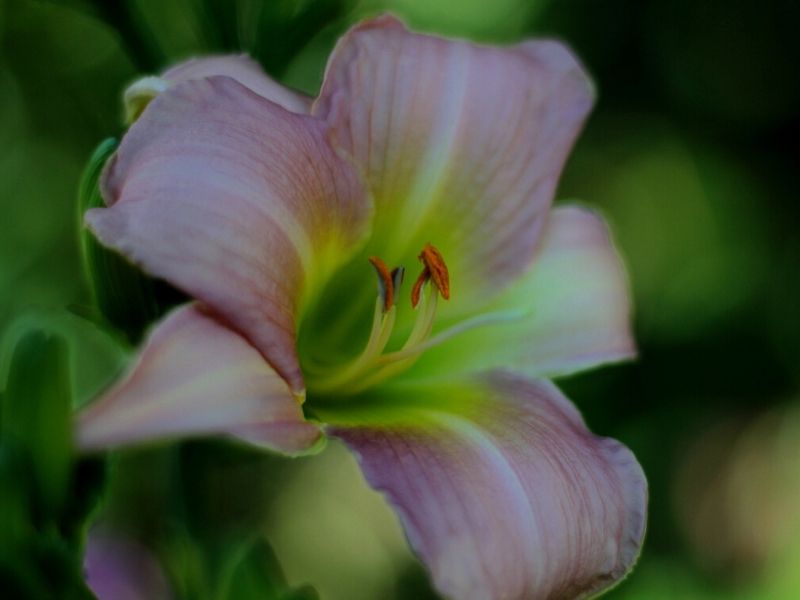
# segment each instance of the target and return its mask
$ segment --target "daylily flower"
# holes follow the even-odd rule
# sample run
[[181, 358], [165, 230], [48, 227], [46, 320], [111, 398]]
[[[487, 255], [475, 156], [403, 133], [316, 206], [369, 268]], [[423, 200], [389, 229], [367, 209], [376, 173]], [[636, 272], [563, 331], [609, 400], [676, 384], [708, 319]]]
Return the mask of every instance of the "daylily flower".
[[86, 221], [99, 240], [196, 299], [158, 323], [127, 377], [79, 416], [76, 440], [88, 451], [177, 436], [225, 433], [288, 455], [314, 451], [324, 435], [340, 439], [354, 452], [370, 485], [383, 492], [399, 516], [409, 541], [444, 596], [460, 599], [583, 598], [613, 585], [631, 569], [643, 540], [646, 506], [646, 480], [632, 453], [616, 441], [591, 435], [576, 409], [547, 378], [634, 356], [625, 274], [602, 219], [574, 205], [549, 210], [560, 171], [593, 101], [593, 88], [582, 67], [561, 43], [535, 40], [505, 48], [484, 47], [412, 33], [393, 17], [380, 17], [357, 25], [340, 40], [329, 61], [320, 94], [314, 101], [278, 86], [245, 57], [214, 57], [179, 66], [129, 91], [132, 124], [100, 182], [107, 207], [88, 211]]

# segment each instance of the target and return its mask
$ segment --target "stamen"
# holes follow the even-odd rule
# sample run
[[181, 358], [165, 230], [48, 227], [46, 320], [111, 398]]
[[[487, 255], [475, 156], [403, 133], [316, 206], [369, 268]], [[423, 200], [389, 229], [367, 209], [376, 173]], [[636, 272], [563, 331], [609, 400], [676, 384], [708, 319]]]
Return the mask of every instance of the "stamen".
[[[428, 242], [418, 256], [424, 268], [411, 289], [412, 306], [419, 309], [409, 335], [401, 348], [392, 352], [384, 353], [392, 335], [397, 311], [395, 301], [404, 276], [404, 270], [401, 266], [390, 271], [385, 262], [376, 256], [368, 257], [378, 277], [378, 292], [370, 335], [362, 352], [356, 357], [344, 365], [321, 368], [311, 380], [314, 392], [331, 393], [344, 392], [348, 395], [358, 393], [410, 367], [419, 357], [423, 351], [474, 327], [513, 318], [509, 315], [497, 313], [467, 320], [431, 338], [436, 315], [439, 294], [446, 300], [450, 299], [449, 272], [441, 253]], [[433, 282], [429, 289], [424, 286], [427, 282]]]
[[430, 276], [444, 299], [448, 300], [450, 296], [449, 283], [449, 273], [445, 262], [440, 252], [431, 244], [427, 243], [418, 257], [430, 272]]
[[380, 357], [389, 341], [394, 326], [396, 315], [396, 310], [393, 306], [387, 311], [382, 310], [385, 305], [381, 297], [376, 300], [372, 326], [369, 338], [361, 354], [344, 367], [337, 368], [327, 376], [321, 376], [316, 382], [314, 387], [316, 391], [321, 392], [333, 391], [347, 387], [348, 382], [361, 379], [365, 373], [371, 370], [376, 360]]
[[[421, 305], [421, 310], [405, 343], [401, 349], [396, 352], [384, 355], [378, 357], [373, 364], [376, 369], [358, 381], [352, 383], [351, 392], [356, 393], [364, 390], [406, 369], [416, 361], [420, 353], [411, 351], [430, 336], [435, 319], [438, 294], [433, 290], [430, 294], [422, 294]], [[404, 358], [387, 362], [383, 359], [403, 352]]]
[[404, 267], [397, 267], [391, 271], [391, 275], [394, 289], [395, 293], [397, 293], [402, 285], [404, 278], [405, 271]]
[[419, 302], [420, 292], [422, 287], [428, 280], [432, 280], [439, 292], [446, 301], [450, 298], [449, 277], [448, 269], [444, 260], [438, 249], [428, 242], [422, 250], [418, 258], [423, 263], [424, 268], [414, 285], [412, 292], [412, 306], [416, 308]]
[[394, 305], [395, 292], [401, 285], [404, 275], [404, 269], [400, 267], [394, 269], [390, 272], [384, 261], [377, 256], [373, 256], [368, 259], [375, 270], [378, 277], [378, 296], [376, 300], [371, 331], [365, 347], [359, 355], [347, 364], [333, 369], [323, 368], [318, 370], [319, 377], [314, 388], [318, 391], [333, 391], [346, 387], [349, 382], [363, 378], [364, 374], [370, 371], [385, 349], [390, 339], [396, 318], [396, 309]]
[[399, 269], [390, 272], [384, 261], [377, 256], [373, 256], [368, 259], [374, 268], [378, 276], [378, 285], [379, 295], [383, 302], [383, 311], [387, 313], [394, 303], [394, 293], [395, 283], [394, 285], [395, 274]]
[[412, 307], [416, 308], [419, 303], [421, 291], [424, 284], [428, 281], [430, 277], [430, 273], [429, 269], [425, 268], [419, 276], [416, 281], [412, 289], [411, 297]]

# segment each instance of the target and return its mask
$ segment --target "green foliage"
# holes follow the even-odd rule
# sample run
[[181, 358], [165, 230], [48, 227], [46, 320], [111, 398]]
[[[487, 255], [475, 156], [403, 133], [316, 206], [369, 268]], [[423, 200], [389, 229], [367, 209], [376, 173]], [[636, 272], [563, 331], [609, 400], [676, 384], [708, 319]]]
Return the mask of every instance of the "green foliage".
[[272, 549], [263, 538], [249, 536], [245, 539], [221, 541], [196, 538], [186, 531], [178, 532], [173, 531], [167, 540], [158, 545], [164, 548], [165, 565], [173, 589], [178, 597], [184, 600], [319, 600], [316, 591], [309, 586], [294, 587], [290, 586]]
[[[339, 21], [341, 30], [346, 26], [340, 21], [352, 8], [354, 0], [315, 0], [299, 2], [295, 0], [277, 0], [272, 2], [263, 2], [259, 5], [256, 26], [252, 33], [252, 39], [245, 42], [246, 48], [264, 67], [268, 72], [278, 76], [284, 75], [292, 60], [324, 29]], [[213, 0], [205, 0], [209, 3], [221, 3]]]
[[[174, 452], [175, 477], [171, 478], [174, 518], [180, 524], [189, 543], [196, 551], [195, 561], [199, 561], [205, 587], [213, 590], [213, 600], [316, 600], [316, 594], [309, 586], [293, 590], [287, 582], [275, 553], [263, 538], [254, 533], [261, 529], [266, 500], [265, 484], [278, 463], [278, 459], [241, 445], [212, 440], [184, 442]], [[231, 496], [230, 489], [240, 489], [244, 485], [248, 485], [248, 493]]]
[[31, 477], [35, 495], [44, 505], [37, 508], [44, 513], [58, 511], [62, 506], [70, 474], [71, 452], [71, 386], [66, 342], [61, 338], [33, 330], [19, 340], [15, 348], [3, 397], [3, 407], [2, 438], [15, 441], [24, 449], [30, 462]]
[[229, 600], [244, 599], [285, 600], [318, 600], [318, 595], [310, 586], [294, 589], [290, 589], [281, 570], [279, 563], [273, 551], [266, 542], [259, 540], [243, 547], [243, 555], [239, 561], [234, 564], [224, 592], [220, 597]]
[[76, 460], [72, 449], [71, 382], [67, 343], [63, 338], [32, 327], [5, 348], [10, 354], [8, 376], [2, 396], [2, 423], [0, 427], [0, 528], [0, 579], [13, 598], [51, 598], [80, 599], [93, 597], [84, 584], [80, 559], [83, 533], [86, 520], [94, 507], [103, 484], [104, 465], [99, 460]]

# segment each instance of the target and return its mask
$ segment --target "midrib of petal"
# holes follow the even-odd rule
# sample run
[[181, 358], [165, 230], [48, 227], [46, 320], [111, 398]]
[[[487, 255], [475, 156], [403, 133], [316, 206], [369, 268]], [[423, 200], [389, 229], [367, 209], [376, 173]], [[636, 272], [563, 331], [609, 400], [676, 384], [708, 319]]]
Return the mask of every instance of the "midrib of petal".
[[[436, 411], [425, 411], [431, 420], [456, 433], [474, 442], [497, 469], [497, 473], [500, 473], [513, 500], [519, 525], [524, 527], [527, 534], [520, 537], [525, 540], [528, 549], [520, 555], [527, 556], [536, 556], [537, 550], [543, 546], [540, 540], [539, 530], [537, 523], [535, 507], [531, 504], [519, 475], [508, 459], [496, 445], [490, 436], [469, 420], [451, 413]], [[538, 566], [547, 562], [545, 556], [541, 562], [534, 562], [525, 566], [536, 570], [536, 576], [531, 579], [535, 581], [542, 577], [542, 569]], [[520, 573], [520, 581], [525, 581], [524, 575]]]
[[[158, 395], [158, 403], [170, 404], [170, 398], [190, 398], [198, 396], [210, 387], [217, 387], [224, 388], [224, 380], [230, 381], [250, 379], [254, 377], [262, 378], [258, 373], [262, 365], [253, 364], [227, 369], [224, 374], [214, 373], [210, 378], [201, 375], [176, 387], [167, 395]], [[126, 414], [135, 418], [141, 418], [152, 409], [153, 403], [146, 400], [128, 408]], [[264, 389], [264, 396], [271, 395], [272, 391]], [[183, 406], [178, 406], [176, 410], [183, 410]], [[226, 399], [220, 399], [220, 403], [224, 403]], [[247, 420], [245, 418], [242, 422], [246, 424]], [[258, 400], [254, 398], [254, 403]]]
[[457, 44], [452, 47], [448, 67], [442, 70], [450, 77], [450, 84], [446, 86], [447, 94], [440, 103], [436, 129], [429, 133], [429, 139], [437, 142], [428, 145], [424, 157], [420, 162], [423, 167], [416, 176], [408, 192], [401, 215], [393, 224], [395, 231], [404, 234], [391, 236], [387, 256], [404, 256], [413, 251], [408, 245], [415, 240], [415, 236], [421, 225], [425, 223], [430, 212], [436, 209], [436, 197], [440, 190], [446, 166], [453, 154], [452, 150], [462, 113], [462, 106], [464, 102], [468, 76], [466, 55], [470, 49], [464, 45]]

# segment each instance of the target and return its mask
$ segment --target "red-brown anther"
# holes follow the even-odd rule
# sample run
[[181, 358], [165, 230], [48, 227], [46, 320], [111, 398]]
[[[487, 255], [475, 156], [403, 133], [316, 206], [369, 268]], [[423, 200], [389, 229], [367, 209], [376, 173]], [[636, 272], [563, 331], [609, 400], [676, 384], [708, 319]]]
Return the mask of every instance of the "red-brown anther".
[[423, 264], [424, 268], [414, 285], [412, 292], [412, 305], [414, 308], [418, 304], [422, 287], [424, 283], [431, 279], [444, 299], [446, 300], [450, 299], [449, 277], [449, 273], [445, 262], [440, 252], [432, 244], [427, 243], [418, 257]]
[[394, 299], [394, 289], [393, 276], [384, 262], [378, 256], [373, 256], [368, 259], [374, 268], [379, 278], [379, 282], [381, 293], [383, 300], [383, 306], [384, 312], [389, 311], [393, 305]]
[[430, 276], [436, 286], [444, 299], [448, 300], [450, 296], [449, 281], [449, 273], [445, 262], [440, 252], [431, 244], [427, 243], [418, 257], [430, 272]]

